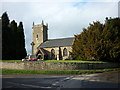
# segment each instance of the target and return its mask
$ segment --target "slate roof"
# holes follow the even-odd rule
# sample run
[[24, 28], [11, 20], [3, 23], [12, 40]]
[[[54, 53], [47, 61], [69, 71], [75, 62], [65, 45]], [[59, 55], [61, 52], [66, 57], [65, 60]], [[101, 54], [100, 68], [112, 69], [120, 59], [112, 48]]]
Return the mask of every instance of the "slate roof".
[[51, 39], [46, 41], [38, 46], [38, 48], [43, 48], [56, 47], [68, 46], [72, 46], [73, 45], [74, 37], [70, 37], [72, 38], [67, 38], [55, 39]]
[[40, 48], [41, 52], [45, 55], [48, 55], [50, 53], [48, 51], [42, 48]]

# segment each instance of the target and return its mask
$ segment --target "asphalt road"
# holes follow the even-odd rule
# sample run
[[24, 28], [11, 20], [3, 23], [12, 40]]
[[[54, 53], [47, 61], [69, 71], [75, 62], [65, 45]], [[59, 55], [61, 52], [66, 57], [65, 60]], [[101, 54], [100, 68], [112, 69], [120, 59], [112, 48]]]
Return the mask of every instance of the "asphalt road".
[[120, 79], [119, 77], [120, 71], [111, 71], [113, 72], [100, 73], [94, 74], [90, 74], [74, 75], [37, 75], [21, 74], [16, 74], [18, 75], [12, 74], [13, 75], [9, 74], [6, 74], [2, 75], [2, 88], [39, 88], [46, 89], [59, 90], [63, 88], [120, 88]]

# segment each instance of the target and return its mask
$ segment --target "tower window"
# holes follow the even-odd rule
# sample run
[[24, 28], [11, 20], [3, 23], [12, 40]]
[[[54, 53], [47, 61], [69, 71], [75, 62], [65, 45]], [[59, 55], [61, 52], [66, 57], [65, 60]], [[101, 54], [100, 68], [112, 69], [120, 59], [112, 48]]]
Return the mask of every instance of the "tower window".
[[65, 47], [63, 51], [63, 56], [67, 56], [67, 49]]
[[36, 40], [38, 40], [38, 33], [36, 36]]
[[38, 33], [36, 37], [37, 39], [38, 37]]

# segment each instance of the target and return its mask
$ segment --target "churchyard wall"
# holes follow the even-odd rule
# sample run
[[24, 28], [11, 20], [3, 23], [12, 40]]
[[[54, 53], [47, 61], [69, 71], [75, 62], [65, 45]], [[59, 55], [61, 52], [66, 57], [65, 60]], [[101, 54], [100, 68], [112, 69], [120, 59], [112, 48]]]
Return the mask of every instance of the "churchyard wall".
[[24, 70], [80, 70], [95, 69], [101, 69], [112, 68], [116, 68], [120, 67], [120, 64], [112, 63], [62, 63], [64, 62], [60, 63], [50, 63], [41, 61], [37, 62], [36, 61], [34, 62], [0, 62], [0, 68], [3, 69], [9, 69]]

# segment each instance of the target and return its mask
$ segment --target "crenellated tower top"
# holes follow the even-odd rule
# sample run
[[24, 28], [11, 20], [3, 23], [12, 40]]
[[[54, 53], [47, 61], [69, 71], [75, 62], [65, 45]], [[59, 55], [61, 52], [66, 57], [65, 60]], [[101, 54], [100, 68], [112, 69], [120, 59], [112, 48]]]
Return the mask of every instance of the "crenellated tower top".
[[35, 55], [37, 51], [37, 47], [42, 43], [48, 40], [48, 24], [44, 25], [44, 21], [42, 19], [42, 23], [37, 25], [35, 25], [34, 21], [33, 24], [33, 28], [32, 26], [33, 32], [33, 38], [32, 41], [33, 39], [32, 43], [33, 41], [35, 45], [34, 44], [34, 48], [33, 52]]

